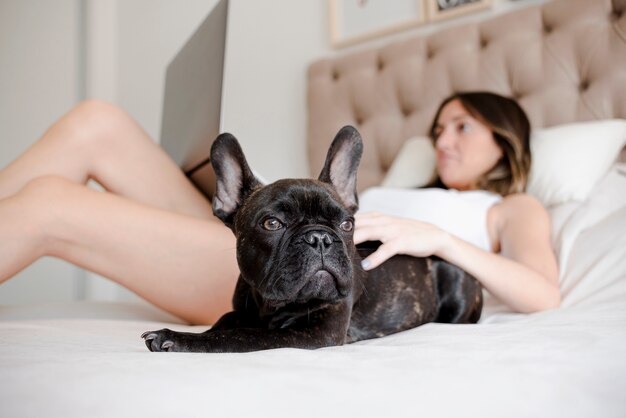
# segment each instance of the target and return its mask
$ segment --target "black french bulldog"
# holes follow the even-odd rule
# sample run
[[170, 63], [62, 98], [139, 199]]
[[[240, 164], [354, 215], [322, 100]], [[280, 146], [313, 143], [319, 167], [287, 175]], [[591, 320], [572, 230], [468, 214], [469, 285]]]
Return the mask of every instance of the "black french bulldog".
[[211, 329], [202, 333], [184, 333], [165, 329], [145, 332], [142, 337], [150, 351], [207, 352], [244, 352], [285, 347], [312, 349], [379, 337], [416, 327], [428, 322], [467, 323], [477, 322], [483, 309], [480, 283], [461, 269], [435, 257], [421, 258], [397, 255], [375, 269], [365, 272], [360, 265], [361, 259], [375, 250], [377, 243], [370, 242], [355, 248], [353, 241], [354, 214], [358, 207], [356, 184], [357, 167], [362, 153], [362, 141], [356, 129], [348, 126], [341, 129], [332, 143], [319, 179], [286, 179], [264, 186], [252, 174], [237, 140], [230, 134], [221, 134], [212, 145], [211, 158], [217, 178], [217, 188], [212, 210], [235, 234], [237, 241], [237, 257], [240, 273], [233, 299], [233, 311], [224, 315]]

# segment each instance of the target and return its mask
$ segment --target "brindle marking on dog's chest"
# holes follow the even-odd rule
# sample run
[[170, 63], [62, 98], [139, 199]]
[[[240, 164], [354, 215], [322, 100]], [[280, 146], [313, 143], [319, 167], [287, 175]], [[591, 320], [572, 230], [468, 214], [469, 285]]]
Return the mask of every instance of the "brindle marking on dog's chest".
[[362, 275], [363, 290], [353, 308], [350, 326], [348, 331], [347, 342], [352, 342], [387, 335], [416, 327], [424, 323], [433, 321], [436, 316], [437, 297], [432, 272], [432, 263], [430, 259], [421, 259], [405, 256], [396, 256], [379, 267]]

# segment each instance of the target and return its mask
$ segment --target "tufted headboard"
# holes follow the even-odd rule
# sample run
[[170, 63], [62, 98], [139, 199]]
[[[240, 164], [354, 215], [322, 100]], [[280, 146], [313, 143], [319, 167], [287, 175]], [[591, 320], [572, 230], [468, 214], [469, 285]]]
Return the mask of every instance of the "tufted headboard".
[[315, 175], [322, 165], [330, 142], [340, 127], [350, 124], [358, 128], [364, 140], [365, 150], [359, 172], [359, 189], [379, 184], [404, 141], [413, 136], [426, 134], [437, 107], [444, 98], [457, 91], [488, 90], [516, 98], [528, 114], [534, 128], [578, 121], [626, 117], [626, 0], [556, 0], [548, 3], [519, 10], [484, 21], [450, 28], [431, 35], [392, 43], [382, 47], [335, 58], [325, 59], [310, 64], [308, 75], [308, 145], [310, 165]]

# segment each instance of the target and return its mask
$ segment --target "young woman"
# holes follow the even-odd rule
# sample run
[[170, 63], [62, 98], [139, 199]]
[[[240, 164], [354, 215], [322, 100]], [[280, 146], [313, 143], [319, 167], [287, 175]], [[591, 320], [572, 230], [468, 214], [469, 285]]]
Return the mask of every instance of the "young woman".
[[[212, 214], [211, 205], [195, 188], [172, 161], [126, 113], [111, 105], [96, 101], [88, 101], [80, 104], [61, 118], [29, 150], [0, 172], [0, 282], [9, 278], [42, 256], [55, 256], [111, 279], [133, 291], [150, 302], [194, 324], [211, 324], [228, 310], [238, 274], [233, 234]], [[498, 298], [515, 310], [529, 312], [559, 306], [559, 297], [556, 261], [551, 248], [549, 220], [545, 209], [534, 199], [521, 193], [529, 166], [528, 125], [524, 135], [513, 139], [486, 115], [498, 111], [502, 97], [486, 93], [484, 100], [491, 112], [482, 112], [463, 101], [467, 95], [458, 95], [444, 102], [432, 126], [438, 152], [438, 171], [441, 185], [458, 190], [492, 190], [507, 196], [488, 209], [486, 230], [492, 240], [494, 252], [483, 250], [434, 225], [414, 220], [371, 213], [358, 214], [355, 233], [356, 241], [380, 239], [385, 244], [364, 262], [371, 269], [396, 252], [421, 256], [435, 254], [461, 267], [473, 275]], [[508, 114], [504, 108], [498, 119], [510, 125], [528, 124], [524, 113]], [[92, 178], [108, 192], [100, 192], [84, 186]], [[499, 172], [508, 165], [512, 180], [503, 180]]]
[[[438, 178], [435, 184], [444, 189], [428, 189], [409, 191], [375, 189], [362, 195], [361, 210], [380, 209], [376, 212], [359, 213], [356, 217], [355, 243], [372, 240], [382, 241], [383, 245], [363, 262], [364, 269], [374, 268], [396, 253], [421, 257], [436, 255], [460, 267], [477, 278], [492, 295], [516, 311], [531, 312], [558, 307], [560, 303], [557, 262], [550, 241], [550, 221], [547, 213], [539, 201], [523, 192], [530, 168], [531, 159], [529, 142], [530, 124], [523, 110], [514, 100], [490, 93], [477, 92], [452, 95], [443, 102], [436, 114], [430, 133], [436, 149]], [[392, 212], [401, 216], [390, 216]]]

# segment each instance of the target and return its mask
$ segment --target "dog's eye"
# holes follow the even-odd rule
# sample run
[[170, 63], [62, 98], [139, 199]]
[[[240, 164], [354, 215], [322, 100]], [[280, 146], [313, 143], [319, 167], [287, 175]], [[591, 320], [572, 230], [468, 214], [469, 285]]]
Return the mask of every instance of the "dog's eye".
[[278, 219], [269, 217], [263, 223], [263, 228], [269, 231], [275, 231], [281, 229], [283, 225], [282, 224]]
[[353, 222], [349, 220], [346, 220], [340, 224], [340, 229], [341, 229], [346, 232], [348, 232], [352, 231], [353, 227]]

